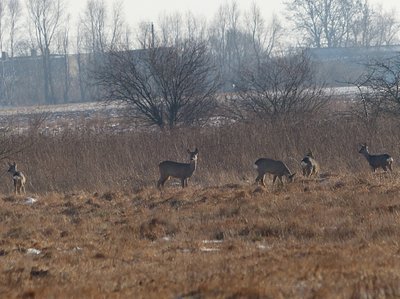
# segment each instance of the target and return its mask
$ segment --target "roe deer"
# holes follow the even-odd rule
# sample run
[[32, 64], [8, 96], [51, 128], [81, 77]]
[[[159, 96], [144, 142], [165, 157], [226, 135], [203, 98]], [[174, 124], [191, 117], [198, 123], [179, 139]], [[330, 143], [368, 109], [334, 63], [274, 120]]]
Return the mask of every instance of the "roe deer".
[[181, 179], [181, 184], [183, 188], [188, 186], [188, 180], [193, 174], [196, 169], [198, 153], [198, 149], [196, 147], [195, 151], [191, 152], [188, 148], [187, 152], [188, 152], [190, 156], [190, 163], [182, 163], [171, 161], [164, 161], [159, 164], [160, 177], [158, 181], [157, 186], [159, 188], [163, 187], [165, 182], [171, 177]]
[[25, 194], [25, 187], [26, 179], [23, 173], [19, 171], [17, 171], [17, 166], [16, 162], [13, 162], [12, 165], [9, 161], [8, 163], [9, 167], [8, 172], [12, 175], [13, 179], [14, 187], [14, 193], [17, 194], [21, 194], [21, 192], [22, 190]]
[[388, 168], [391, 172], [392, 170], [392, 166], [391, 166], [394, 160], [389, 154], [383, 154], [373, 155], [369, 154], [368, 147], [366, 144], [360, 144], [361, 147], [359, 151], [367, 160], [372, 169], [374, 173], [376, 169], [381, 167], [385, 172]]
[[271, 159], [267, 158], [259, 158], [255, 163], [254, 167], [257, 169], [258, 175], [256, 179], [256, 183], [261, 182], [262, 185], [265, 186], [264, 178], [265, 178], [266, 173], [272, 174], [273, 176], [273, 184], [274, 184], [277, 177], [280, 181], [283, 186], [282, 176], [286, 176], [288, 181], [292, 183], [295, 173], [291, 174], [291, 173], [287, 166], [281, 161]]
[[304, 157], [301, 162], [302, 172], [303, 170], [303, 176], [308, 177], [312, 176], [313, 175], [318, 176], [319, 172], [320, 169], [319, 164], [315, 159], [312, 152], [310, 150]]

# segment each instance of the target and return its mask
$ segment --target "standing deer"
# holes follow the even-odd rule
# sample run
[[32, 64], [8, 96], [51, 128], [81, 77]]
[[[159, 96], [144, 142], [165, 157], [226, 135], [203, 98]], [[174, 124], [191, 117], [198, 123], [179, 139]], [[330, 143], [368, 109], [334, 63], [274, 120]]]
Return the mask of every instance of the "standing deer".
[[372, 169], [373, 172], [375, 172], [377, 168], [381, 168], [385, 171], [389, 170], [392, 171], [392, 166], [391, 166], [394, 160], [389, 154], [383, 154], [373, 155], [369, 154], [368, 147], [365, 143], [364, 144], [360, 144], [361, 147], [359, 151], [360, 154], [364, 155]]
[[292, 183], [295, 173], [291, 174], [291, 173], [287, 166], [281, 161], [271, 159], [267, 158], [259, 158], [255, 163], [254, 167], [257, 169], [258, 175], [256, 179], [256, 183], [261, 182], [262, 185], [265, 186], [265, 182], [264, 181], [266, 173], [272, 174], [273, 176], [273, 185], [275, 182], [277, 177], [280, 181], [283, 186], [282, 176], [286, 176], [287, 180]]
[[304, 157], [301, 162], [302, 172], [303, 170], [303, 176], [307, 177], [314, 176], [312, 175], [318, 176], [319, 172], [320, 169], [319, 164], [315, 159], [312, 152], [310, 150]]
[[164, 161], [159, 164], [160, 177], [156, 186], [160, 189], [163, 187], [165, 182], [171, 177], [180, 179], [181, 181], [182, 188], [188, 187], [188, 180], [193, 174], [196, 169], [197, 163], [198, 154], [198, 150], [196, 147], [195, 151], [191, 152], [188, 148], [187, 152], [188, 152], [190, 156], [190, 163], [183, 163], [171, 161]]
[[25, 194], [25, 187], [26, 179], [23, 173], [17, 170], [17, 166], [16, 162], [13, 162], [12, 165], [9, 161], [8, 163], [9, 167], [8, 172], [12, 175], [14, 186], [14, 193], [17, 194], [21, 194], [21, 189]]

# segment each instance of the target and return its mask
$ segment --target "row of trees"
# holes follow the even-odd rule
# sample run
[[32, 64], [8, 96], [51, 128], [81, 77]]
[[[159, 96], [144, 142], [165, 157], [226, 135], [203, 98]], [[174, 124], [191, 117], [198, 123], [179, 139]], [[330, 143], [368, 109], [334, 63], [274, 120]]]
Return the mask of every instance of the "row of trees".
[[69, 21], [71, 17], [68, 13], [68, 2], [64, 0], [0, 0], [0, 51], [8, 52], [11, 57], [29, 54], [32, 48], [53, 53], [74, 53], [103, 52], [112, 46], [124, 44], [134, 48], [147, 48], [152, 45], [152, 39], [156, 38], [164, 44], [172, 44], [185, 39], [206, 39], [211, 47], [222, 63], [229, 64], [236, 63], [231, 60], [244, 60], [245, 51], [251, 49], [257, 58], [262, 50], [271, 53], [277, 45], [289, 46], [295, 42], [307, 47], [335, 47], [388, 45], [399, 42], [398, 30], [400, 25], [395, 10], [385, 10], [380, 6], [373, 6], [366, 0], [290, 0], [286, 2], [286, 18], [274, 16], [270, 22], [266, 22], [265, 15], [254, 2], [245, 10], [240, 9], [237, 3], [233, 0], [220, 6], [214, 16], [208, 20], [196, 16], [189, 12], [185, 14], [175, 13], [168, 15], [162, 13], [153, 28], [148, 21], [137, 20], [138, 28], [130, 28], [125, 19], [122, 0], [115, 0], [110, 9], [104, 0], [86, 0], [86, 6], [75, 21], [77, 25]]
[[361, 46], [365, 47], [387, 45], [398, 43], [400, 24], [395, 11], [383, 10], [382, 6], [373, 7], [367, 0], [291, 0], [287, 2], [287, 10], [298, 35], [298, 42], [303, 45], [311, 47], [348, 47]]
[[[9, 49], [12, 61], [19, 61], [17, 55], [28, 54], [27, 49], [39, 51], [39, 56], [31, 61], [41, 61], [41, 67], [32, 72], [28, 80], [17, 71], [13, 63], [5, 73], [6, 61], [2, 60], [1, 94], [6, 101], [12, 101], [25, 90], [30, 98], [44, 99], [44, 103], [68, 102], [72, 99], [81, 101], [101, 99], [118, 100], [128, 103], [134, 116], [161, 127], [173, 127], [182, 124], [202, 123], [214, 116], [218, 106], [230, 112], [230, 117], [248, 119], [255, 116], [281, 119], [287, 117], [294, 119], [296, 115], [320, 111], [325, 105], [328, 97], [324, 94], [324, 85], [315, 78], [316, 69], [305, 51], [290, 51], [284, 41], [288, 31], [275, 16], [269, 24], [258, 7], [254, 2], [247, 11], [241, 11], [235, 1], [222, 5], [210, 21], [196, 17], [191, 13], [183, 14], [162, 15], [157, 23], [141, 22], [135, 32], [131, 31], [123, 16], [123, 5], [117, 0], [110, 11], [103, 0], [87, 0], [85, 9], [80, 16], [76, 35], [71, 33], [71, 26], [63, 0], [0, 0], [0, 7], [9, 7], [0, 18], [0, 49]], [[371, 7], [365, 0], [292, 0], [287, 3], [288, 13], [296, 28], [296, 43], [306, 46], [321, 47], [385, 45], [396, 42], [398, 23], [393, 15]], [[24, 35], [20, 26], [25, 23], [29, 29]], [[370, 75], [369, 79], [357, 84], [364, 86], [372, 81]], [[23, 6], [29, 18], [24, 20]], [[11, 8], [18, 7], [12, 15]], [[219, 117], [224, 114], [218, 110]]]

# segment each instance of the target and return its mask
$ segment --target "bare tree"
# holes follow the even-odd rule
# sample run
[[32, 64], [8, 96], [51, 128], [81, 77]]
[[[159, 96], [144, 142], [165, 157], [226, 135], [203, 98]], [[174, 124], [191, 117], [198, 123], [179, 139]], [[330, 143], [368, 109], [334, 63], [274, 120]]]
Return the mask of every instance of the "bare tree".
[[63, 62], [60, 69], [56, 69], [57, 73], [62, 74], [58, 79], [58, 84], [62, 91], [62, 95], [64, 103], [66, 103], [69, 101], [69, 97], [71, 86], [70, 59], [70, 54], [69, 56], [70, 48], [70, 29], [68, 19], [69, 19], [67, 16], [67, 20], [64, 24], [60, 29], [57, 35], [57, 51], [63, 58]]
[[[371, 46], [371, 41], [373, 37], [373, 12], [368, 2], [364, 1], [358, 3], [359, 9], [359, 13], [355, 19], [356, 22], [354, 27], [357, 33], [355, 36], [357, 40], [356, 45], [363, 46], [367, 46], [365, 47]], [[361, 37], [357, 39], [357, 35]]]
[[167, 14], [161, 15], [159, 19], [160, 26], [160, 37], [161, 35], [160, 41], [162, 45], [166, 46], [170, 46], [177, 45], [184, 40], [183, 31], [183, 18], [181, 14], [177, 12], [171, 14]]
[[158, 47], [140, 51], [112, 51], [108, 53], [106, 63], [94, 72], [95, 82], [103, 88], [106, 94], [106, 99], [125, 102], [131, 107], [135, 117], [143, 119], [150, 124], [155, 124], [161, 128], [167, 127], [172, 128], [181, 124], [191, 124], [204, 122], [209, 118], [215, 107], [216, 103], [215, 99], [218, 86], [218, 79], [205, 44], [185, 42], [174, 47]]
[[64, 9], [62, 0], [27, 0], [27, 4], [29, 15], [34, 26], [35, 39], [42, 55], [44, 82], [44, 91], [46, 103], [55, 103], [55, 96], [53, 88], [50, 53], [51, 53], [51, 46], [55, 35], [60, 25], [62, 14]]
[[394, 11], [384, 11], [380, 5], [375, 13], [375, 28], [376, 26], [375, 35], [375, 45], [389, 45], [398, 43], [399, 39], [398, 33], [400, 32], [400, 22], [396, 17], [398, 12]]
[[237, 93], [227, 99], [228, 105], [236, 116], [244, 119], [257, 117], [269, 120], [286, 120], [293, 123], [296, 119], [302, 118], [306, 115], [310, 115], [319, 111], [326, 105], [326, 98], [323, 90], [324, 85], [316, 81], [314, 68], [306, 52], [302, 52], [280, 57], [276, 57], [268, 59], [262, 62], [259, 68], [244, 68], [241, 73], [240, 79], [236, 84]]
[[111, 26], [110, 38], [109, 39], [110, 48], [118, 48], [126, 44], [126, 36], [124, 36], [124, 30], [127, 26], [125, 20], [123, 16], [123, 4], [122, 0], [120, 0], [113, 3], [112, 11]]
[[86, 50], [91, 53], [104, 53], [106, 48], [107, 42], [106, 26], [107, 18], [107, 9], [104, 0], [87, 0], [86, 8], [80, 22], [83, 26], [86, 42]]
[[199, 41], [205, 41], [207, 37], [206, 35], [207, 33], [207, 23], [205, 18], [196, 17], [192, 12], [189, 12], [185, 15], [184, 20], [184, 26], [185, 34], [184, 32], [185, 39], [192, 42]]
[[319, 48], [323, 46], [323, 27], [321, 21], [320, 15], [322, 10], [321, 6], [322, 2], [321, 0], [316, 1], [312, 0], [294, 0], [286, 3], [288, 13], [289, 11], [290, 18], [294, 23], [297, 30], [303, 33], [303, 42], [310, 46]]
[[154, 37], [155, 39], [154, 32], [154, 24], [150, 22], [147, 21], [143, 21], [139, 23], [136, 35], [136, 39], [138, 43], [138, 48], [143, 49], [145, 49], [153, 47], [154, 43]]
[[278, 41], [282, 34], [282, 27], [279, 21], [275, 15], [269, 25], [268, 25], [262, 15], [260, 9], [255, 2], [253, 2], [249, 11], [246, 15], [246, 25], [245, 30], [248, 35], [251, 36], [252, 46], [254, 57], [250, 57], [252, 61], [254, 58], [259, 66], [262, 59], [266, 57], [270, 57]]
[[371, 121], [382, 115], [400, 115], [400, 56], [399, 56], [373, 61], [367, 65], [367, 71], [352, 84], [357, 87], [359, 91], [359, 105], [355, 107], [356, 111], [354, 111], [366, 121]]
[[5, 27], [6, 5], [5, 0], [0, 0], [0, 50], [1, 52], [5, 50], [4, 47], [4, 39]]
[[235, 79], [235, 74], [237, 74], [248, 53], [252, 53], [252, 44], [251, 35], [246, 33], [243, 27], [243, 16], [240, 11], [237, 2], [233, 1], [220, 6], [210, 27], [209, 42], [210, 48], [216, 61], [218, 64], [223, 79], [226, 83], [224, 89], [228, 91], [230, 87]]
[[143, 29], [145, 29], [151, 38], [151, 34], [157, 35], [158, 43], [160, 45], [167, 46], [171, 46], [178, 45], [185, 41], [204, 41], [206, 38], [206, 23], [204, 19], [201, 19], [194, 16], [193, 13], [189, 12], [183, 15], [179, 12], [175, 12], [171, 14], [165, 14], [160, 15], [159, 20], [159, 25], [155, 32], [151, 32], [151, 28], [148, 22]]
[[7, 4], [9, 19], [9, 41], [10, 57], [14, 57], [15, 49], [15, 43], [18, 32], [19, 27], [19, 23], [22, 13], [22, 9], [21, 5], [20, 0], [8, 0]]
[[319, 47], [367, 46], [387, 44], [394, 41], [394, 37], [398, 31], [398, 23], [393, 13], [383, 12], [382, 9], [375, 10], [367, 0], [291, 0], [286, 3], [287, 10], [290, 18], [294, 24], [297, 32], [302, 34], [300, 42], [305, 42], [306, 46]]
[[85, 66], [85, 62], [83, 53], [84, 51], [84, 40], [82, 32], [82, 25], [78, 25], [77, 29], [76, 44], [76, 53], [77, 51], [76, 58], [77, 64], [78, 78], [79, 92], [81, 101], [86, 101], [86, 88], [87, 84], [86, 80], [87, 76], [87, 69]]

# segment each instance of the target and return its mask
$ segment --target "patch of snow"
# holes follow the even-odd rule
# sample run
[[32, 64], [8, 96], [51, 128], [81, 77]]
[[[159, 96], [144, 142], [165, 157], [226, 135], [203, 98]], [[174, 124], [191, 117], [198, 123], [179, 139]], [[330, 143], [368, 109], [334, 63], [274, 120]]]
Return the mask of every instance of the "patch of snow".
[[26, 253], [30, 255], [37, 255], [41, 254], [41, 251], [37, 249], [33, 248], [28, 248]]
[[205, 244], [216, 243], [221, 243], [224, 241], [222, 240], [204, 240], [201, 242]]
[[27, 197], [24, 203], [24, 204], [31, 205], [37, 202], [38, 200], [34, 198], [31, 197]]
[[221, 250], [217, 248], [216, 248], [200, 247], [200, 251], [207, 252], [215, 252]]
[[267, 250], [271, 249], [271, 246], [266, 245], [262, 244], [257, 244], [257, 248], [261, 250]]

